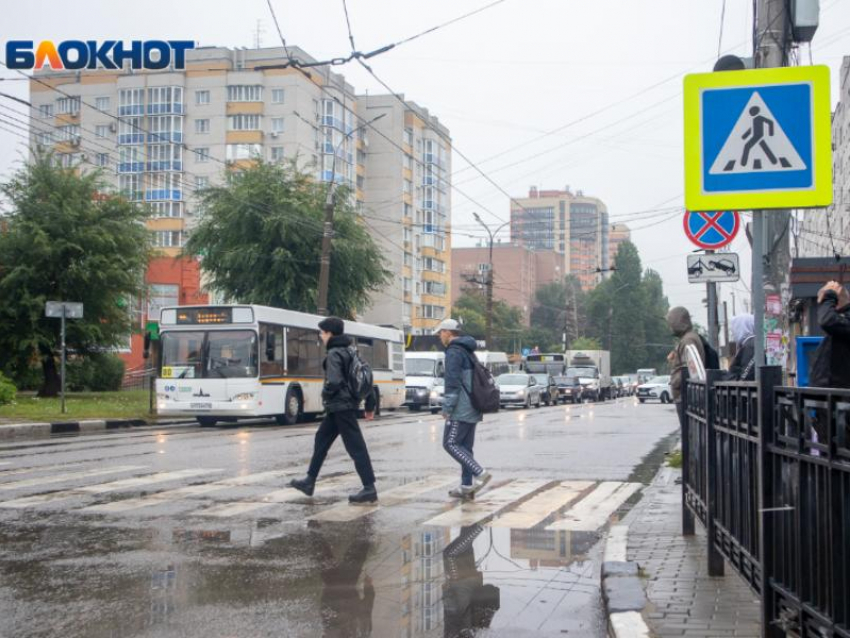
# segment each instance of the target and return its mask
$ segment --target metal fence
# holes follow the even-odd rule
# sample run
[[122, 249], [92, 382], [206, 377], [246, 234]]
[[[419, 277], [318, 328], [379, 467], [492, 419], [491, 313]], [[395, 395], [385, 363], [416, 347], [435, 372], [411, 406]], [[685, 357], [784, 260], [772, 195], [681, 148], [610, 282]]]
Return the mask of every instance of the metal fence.
[[780, 387], [781, 371], [775, 367], [762, 367], [757, 383], [723, 382], [718, 371], [708, 371], [706, 381], [687, 381], [683, 400], [683, 534], [693, 534], [695, 518], [703, 524], [707, 533], [709, 574], [722, 576], [727, 561], [762, 599], [764, 637], [797, 636], [804, 638], [850, 638], [850, 390]]

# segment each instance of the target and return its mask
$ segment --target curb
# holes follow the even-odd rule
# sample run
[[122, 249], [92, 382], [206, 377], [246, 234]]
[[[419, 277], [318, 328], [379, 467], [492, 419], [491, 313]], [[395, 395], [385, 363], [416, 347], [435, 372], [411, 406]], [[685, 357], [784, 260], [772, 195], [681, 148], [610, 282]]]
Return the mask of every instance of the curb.
[[57, 434], [69, 434], [92, 433], [124, 428], [157, 427], [194, 423], [194, 420], [181, 420], [150, 423], [142, 419], [93, 419], [77, 421], [63, 421], [47, 423], [40, 422], [34, 423], [20, 423], [5, 425], [0, 425], [0, 440], [6, 440], [27, 437], [35, 438]]
[[639, 563], [627, 560], [628, 525], [616, 525], [610, 528], [605, 547], [602, 568], [601, 585], [604, 604], [608, 620], [608, 634], [613, 638], [650, 638], [652, 634], [645, 622], [642, 613], [647, 605], [647, 600], [639, 573]]

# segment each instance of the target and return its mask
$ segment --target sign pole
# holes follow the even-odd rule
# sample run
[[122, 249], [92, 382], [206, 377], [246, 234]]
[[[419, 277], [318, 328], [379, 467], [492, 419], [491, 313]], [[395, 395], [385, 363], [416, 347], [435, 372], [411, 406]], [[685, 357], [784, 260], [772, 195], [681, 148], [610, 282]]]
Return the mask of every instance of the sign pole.
[[66, 372], [66, 305], [62, 302], [61, 321], [61, 358], [60, 381], [61, 385], [60, 389], [61, 403], [61, 413], [66, 414], [65, 392]]
[[[707, 318], [709, 338], [710, 345], [716, 350], [718, 349], [717, 336], [718, 336], [717, 315], [717, 299], [716, 282], [710, 281], [706, 283], [707, 293]], [[710, 256], [714, 254], [714, 250], [710, 250], [705, 253]]]

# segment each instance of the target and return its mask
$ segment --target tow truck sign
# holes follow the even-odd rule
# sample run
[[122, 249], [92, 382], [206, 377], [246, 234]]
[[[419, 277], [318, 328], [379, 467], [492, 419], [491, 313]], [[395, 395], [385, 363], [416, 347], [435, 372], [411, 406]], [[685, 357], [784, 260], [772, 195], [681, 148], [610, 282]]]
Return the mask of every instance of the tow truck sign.
[[688, 279], [690, 283], [726, 282], [737, 282], [740, 278], [739, 256], [735, 253], [709, 253], [707, 254], [691, 254], [687, 256]]

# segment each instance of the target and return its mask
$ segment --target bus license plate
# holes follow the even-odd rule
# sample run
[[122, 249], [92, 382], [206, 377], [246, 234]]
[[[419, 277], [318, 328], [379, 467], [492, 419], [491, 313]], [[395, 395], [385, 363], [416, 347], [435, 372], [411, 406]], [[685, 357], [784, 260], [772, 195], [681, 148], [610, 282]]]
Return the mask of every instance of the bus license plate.
[[208, 409], [206, 410], [212, 409], [212, 403], [205, 402], [203, 403], [190, 403], [190, 408], [193, 409]]

